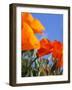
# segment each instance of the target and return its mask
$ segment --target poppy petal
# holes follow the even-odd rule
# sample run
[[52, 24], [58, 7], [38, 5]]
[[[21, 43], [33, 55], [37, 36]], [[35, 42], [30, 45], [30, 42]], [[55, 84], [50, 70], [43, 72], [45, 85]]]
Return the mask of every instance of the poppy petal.
[[35, 49], [39, 49], [40, 47], [40, 42], [39, 41], [34, 34], [33, 30], [31, 29], [29, 25], [25, 22], [23, 23], [22, 34], [22, 50], [28, 50]]
[[44, 27], [38, 19], [34, 19], [30, 24], [31, 28], [33, 29], [34, 33], [38, 33], [42, 34], [42, 33], [45, 28]]

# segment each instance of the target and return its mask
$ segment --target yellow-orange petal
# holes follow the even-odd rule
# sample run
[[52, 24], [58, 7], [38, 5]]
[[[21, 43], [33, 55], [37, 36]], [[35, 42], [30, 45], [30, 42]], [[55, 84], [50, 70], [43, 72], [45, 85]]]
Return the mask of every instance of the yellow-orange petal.
[[34, 33], [42, 33], [45, 28], [44, 27], [38, 19], [34, 19], [30, 24], [31, 28], [33, 29]]
[[40, 42], [39, 41], [34, 34], [34, 33], [30, 26], [25, 22], [23, 23], [22, 34], [22, 50], [28, 50], [35, 49], [39, 49], [40, 47]]
[[22, 22], [32, 22], [34, 18], [31, 16], [33, 15], [27, 12], [22, 12], [21, 16], [22, 14]]

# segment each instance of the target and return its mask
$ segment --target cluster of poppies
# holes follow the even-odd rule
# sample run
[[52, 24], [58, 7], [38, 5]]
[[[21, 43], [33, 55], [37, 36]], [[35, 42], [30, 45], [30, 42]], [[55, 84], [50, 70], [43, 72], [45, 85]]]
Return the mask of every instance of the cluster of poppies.
[[45, 31], [45, 28], [40, 21], [32, 16], [32, 14], [26, 12], [22, 12], [21, 15], [21, 19], [22, 27], [21, 25], [22, 31], [21, 30], [22, 34], [21, 36], [22, 44], [22, 50], [26, 51], [27, 50], [31, 50], [36, 49], [37, 51], [37, 55], [36, 53], [37, 57], [41, 57], [45, 55], [47, 55], [51, 53], [52, 53], [53, 60], [57, 60], [57, 62], [56, 66], [60, 68], [61, 67], [63, 66], [63, 44], [60, 42], [56, 40], [55, 41], [51, 41], [45, 38], [43, 38], [43, 39], [39, 41], [35, 34], [41, 34], [42, 35], [44, 29]]

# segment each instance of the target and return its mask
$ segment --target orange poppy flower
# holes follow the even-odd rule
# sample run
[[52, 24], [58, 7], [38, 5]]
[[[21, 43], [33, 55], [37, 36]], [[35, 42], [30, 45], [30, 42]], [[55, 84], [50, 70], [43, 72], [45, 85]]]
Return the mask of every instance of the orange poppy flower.
[[23, 23], [25, 22], [29, 23], [33, 21], [33, 18], [31, 14], [27, 12], [23, 12], [21, 13], [21, 17], [22, 29], [23, 27]]
[[57, 61], [58, 59], [57, 63], [57, 67], [58, 67], [62, 66], [63, 62], [63, 47], [62, 43], [59, 43], [61, 42], [54, 40], [56, 41], [54, 41], [50, 44], [52, 44], [52, 55]]
[[33, 19], [34, 19], [30, 13], [26, 12], [22, 12], [22, 16], [21, 14], [22, 18], [22, 22], [28, 22], [28, 23], [33, 21]]
[[49, 40], [44, 38], [44, 39], [41, 40], [40, 43], [41, 46], [39, 50], [38, 51], [37, 56], [40, 57], [48, 54], [51, 53], [51, 49], [52, 47]]
[[34, 33], [38, 33], [42, 34], [44, 29], [46, 29], [44, 27], [38, 19], [34, 19], [30, 24], [31, 28], [33, 29]]
[[[22, 14], [21, 14], [21, 23], [22, 23], [22, 27], [21, 28], [22, 28], [21, 34], [22, 32], [21, 39], [22, 39], [22, 50], [31, 50], [31, 49], [39, 49], [40, 48], [40, 43], [36, 36], [35, 36], [35, 33], [41, 33], [42, 30], [41, 29], [43, 29], [41, 23], [39, 22], [39, 20], [36, 21], [30, 13], [27, 13], [27, 12], [22, 12]], [[36, 27], [36, 30], [33, 28]], [[32, 24], [35, 26], [33, 27]], [[36, 25], [36, 24], [38, 24]], [[35, 23], [34, 22], [35, 22]], [[34, 23], [34, 24], [33, 23]], [[38, 25], [38, 26], [37, 26]], [[37, 30], [38, 29], [38, 30]]]
[[38, 19], [33, 18], [32, 14], [26, 12], [22, 12], [22, 28], [23, 26], [23, 22], [27, 22], [27, 24], [31, 27], [35, 34], [36, 33], [42, 34], [42, 33], [45, 28], [44, 27]]
[[21, 36], [22, 40], [21, 38], [22, 42], [22, 50], [28, 50], [35, 49], [39, 49], [40, 47], [40, 42], [39, 41], [34, 34], [34, 33], [30, 26], [25, 22], [23, 24], [22, 32], [22, 36], [21, 34], [22, 38]]

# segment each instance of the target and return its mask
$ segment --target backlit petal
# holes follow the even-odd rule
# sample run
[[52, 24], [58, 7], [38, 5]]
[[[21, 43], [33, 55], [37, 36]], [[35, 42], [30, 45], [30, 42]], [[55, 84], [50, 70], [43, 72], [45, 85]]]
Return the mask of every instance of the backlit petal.
[[30, 24], [31, 28], [33, 29], [34, 33], [40, 33], [41, 34], [45, 28], [44, 27], [41, 22], [37, 19], [34, 19]]
[[22, 50], [28, 50], [35, 49], [39, 49], [40, 47], [40, 42], [39, 41], [34, 34], [33, 30], [32, 30], [28, 24], [24, 22], [23, 24], [22, 33]]

